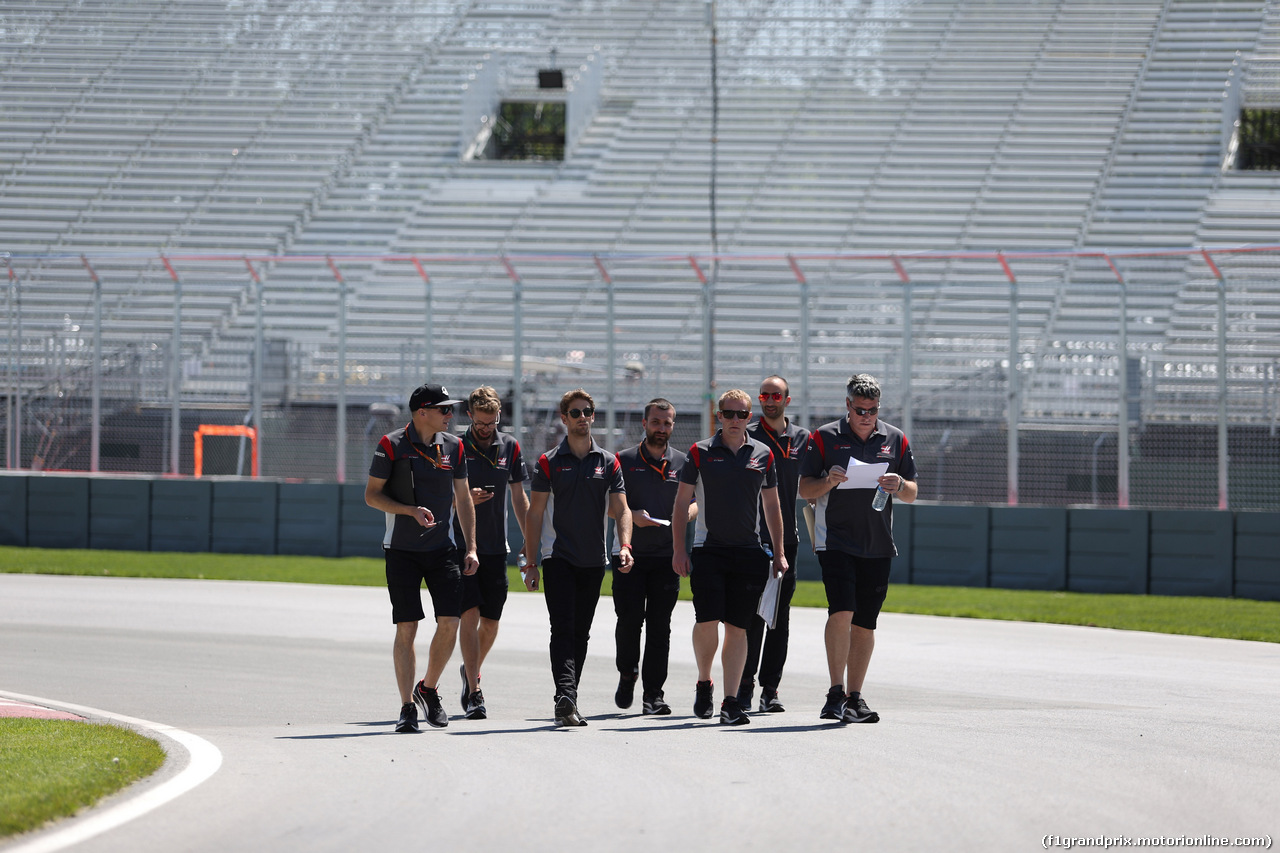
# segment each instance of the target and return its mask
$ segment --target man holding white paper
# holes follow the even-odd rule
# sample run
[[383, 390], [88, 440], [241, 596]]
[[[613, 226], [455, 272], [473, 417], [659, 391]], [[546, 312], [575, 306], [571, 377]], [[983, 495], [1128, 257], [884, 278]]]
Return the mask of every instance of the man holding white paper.
[[[633, 565], [629, 573], [619, 571], [620, 545], [615, 536], [613, 551], [612, 595], [617, 621], [615, 636], [619, 683], [615, 696], [616, 706], [625, 709], [633, 705], [636, 680], [642, 683], [642, 715], [671, 715], [671, 709], [664, 699], [663, 689], [668, 672], [671, 617], [680, 591], [680, 577], [672, 571], [673, 548], [670, 518], [679, 484], [678, 475], [687, 455], [669, 445], [677, 414], [671, 401], [657, 397], [645, 405], [643, 425], [645, 439], [635, 447], [617, 453], [626, 487], [626, 501], [631, 512]], [[641, 666], [641, 630], [645, 635], [643, 662]], [[697, 505], [689, 506], [690, 517], [696, 517]]]
[[[820, 717], [859, 723], [878, 723], [880, 715], [869, 709], [861, 693], [875, 641], [876, 621], [886, 595], [892, 559], [897, 553], [892, 534], [892, 505], [897, 500], [913, 503], [918, 495], [915, 464], [907, 438], [901, 430], [878, 419], [881, 389], [875, 378], [867, 374], [852, 375], [846, 387], [847, 418], [824, 425], [812, 433], [800, 470], [799, 497], [815, 501], [815, 542], [827, 595], [829, 615], [824, 635], [831, 683]], [[883, 511], [875, 511], [872, 501], [879, 485], [890, 497]]]

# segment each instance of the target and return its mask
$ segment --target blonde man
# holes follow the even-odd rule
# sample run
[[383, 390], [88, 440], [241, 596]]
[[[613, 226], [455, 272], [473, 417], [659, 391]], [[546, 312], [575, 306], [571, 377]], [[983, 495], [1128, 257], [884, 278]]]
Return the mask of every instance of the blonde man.
[[[720, 397], [717, 416], [720, 428], [715, 435], [691, 446], [683, 467], [672, 514], [673, 568], [681, 577], [690, 577], [695, 610], [693, 642], [698, 671], [694, 707], [696, 717], [710, 718], [714, 703], [711, 671], [719, 641], [719, 623], [724, 622], [724, 642], [721, 658], [725, 696], [721, 706], [720, 723], [741, 726], [751, 721], [736, 697], [747, 654], [747, 634], [770, 570], [770, 559], [763, 548], [759, 533], [761, 508], [772, 542], [782, 542], [783, 528], [774, 455], [766, 445], [749, 437], [746, 428], [751, 415], [751, 399], [744, 391], [733, 389]], [[698, 509], [692, 555], [685, 551], [685, 533], [690, 505], [695, 499]], [[782, 548], [772, 557], [772, 572], [780, 578], [788, 568]]]

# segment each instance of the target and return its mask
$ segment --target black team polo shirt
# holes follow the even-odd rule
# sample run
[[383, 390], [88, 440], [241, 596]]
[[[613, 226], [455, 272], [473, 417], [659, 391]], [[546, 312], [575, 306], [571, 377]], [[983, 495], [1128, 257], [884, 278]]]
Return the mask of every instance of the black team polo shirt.
[[772, 451], [764, 444], [749, 437], [735, 454], [723, 443], [721, 430], [713, 436], [693, 445], [681, 470], [680, 482], [694, 485], [698, 509], [693, 546], [759, 548], [761, 543], [758, 531], [760, 524], [760, 496], [763, 489], [777, 487], [777, 475]]
[[[882, 512], [873, 511], [871, 505], [876, 489], [832, 489], [818, 499], [815, 509], [815, 551], [833, 550], [864, 558], [881, 558], [898, 556], [892, 534], [893, 494]], [[812, 433], [808, 449], [800, 467], [800, 476], [825, 477], [832, 467], [851, 468], [851, 458], [866, 463], [889, 463], [887, 473], [895, 473], [907, 480], [916, 480], [916, 468], [907, 438], [899, 428], [878, 420], [873, 432], [864, 443], [852, 430], [846, 418], [822, 426]]]
[[[475, 506], [476, 547], [478, 554], [506, 556], [509, 552], [506, 513], [508, 484], [517, 484], [529, 479], [519, 444], [514, 437], [506, 433], [496, 432], [493, 441], [487, 450], [480, 448], [473, 440], [469, 429], [462, 439], [470, 488], [492, 485], [494, 497]], [[461, 530], [455, 532], [455, 538], [461, 541]]]
[[[788, 420], [784, 432], [776, 433], [762, 418], [752, 423], [747, 430], [748, 436], [768, 446], [773, 452], [777, 472], [778, 494], [783, 516], [785, 545], [798, 545], [799, 541], [797, 525], [796, 506], [798, 495], [799, 466], [807, 447], [810, 434], [807, 430], [795, 425]], [[772, 546], [766, 524], [761, 523], [759, 532], [764, 543]]]
[[[617, 454], [625, 483], [628, 506], [633, 513], [644, 510], [653, 518], [669, 521], [672, 517], [680, 471], [686, 460], [686, 454], [668, 446], [662, 457], [656, 459], [650, 456], [642, 443]], [[658, 559], [671, 559], [674, 553], [671, 526], [640, 527], [632, 525], [632, 555]], [[615, 530], [614, 554], [620, 550]]]
[[429, 444], [420, 443], [414, 427], [410, 424], [402, 430], [384, 435], [375, 449], [368, 476], [387, 480], [390, 497], [402, 503], [425, 507], [433, 514], [436, 524], [425, 529], [411, 516], [387, 513], [383, 547], [399, 550], [425, 552], [435, 551], [455, 545], [454, 531], [454, 480], [466, 479], [467, 472], [461, 439], [448, 432], [436, 433]]
[[567, 437], [556, 447], [543, 454], [534, 467], [531, 482], [533, 491], [549, 493], [542, 529], [541, 558], [554, 557], [577, 567], [599, 567], [609, 565], [606, 537], [607, 526], [608, 494], [626, 492], [618, 457], [593, 442], [586, 456], [579, 460], [570, 450]]

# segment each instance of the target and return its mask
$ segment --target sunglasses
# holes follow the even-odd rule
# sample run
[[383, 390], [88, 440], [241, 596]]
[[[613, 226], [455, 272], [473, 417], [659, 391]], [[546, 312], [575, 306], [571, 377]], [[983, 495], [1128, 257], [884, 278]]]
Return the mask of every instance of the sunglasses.
[[425, 411], [435, 410], [444, 415], [453, 415], [454, 410], [452, 405], [442, 405], [436, 406], [426, 405], [419, 408]]
[[737, 419], [745, 420], [751, 418], [751, 412], [748, 410], [720, 410], [720, 414], [728, 420]]
[[566, 414], [572, 419], [583, 418], [589, 418], [593, 416], [596, 408], [590, 407], [585, 408], [573, 408], [568, 410]]
[[763, 402], [769, 401], [780, 402], [785, 399], [785, 395], [781, 392], [763, 392], [759, 394], [758, 399]]
[[877, 414], [879, 410], [879, 406], [867, 409], [856, 407], [850, 407], [853, 413], [858, 416], [872, 416]]

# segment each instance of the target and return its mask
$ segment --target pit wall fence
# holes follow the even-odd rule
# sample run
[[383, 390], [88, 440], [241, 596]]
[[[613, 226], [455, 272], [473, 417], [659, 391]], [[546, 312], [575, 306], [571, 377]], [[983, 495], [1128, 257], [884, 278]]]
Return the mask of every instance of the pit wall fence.
[[[1280, 512], [984, 506], [919, 503], [894, 506], [895, 537], [899, 550], [890, 579], [895, 583], [1083, 592], [1222, 597], [1280, 600]], [[309, 483], [233, 478], [121, 478], [56, 474], [0, 474], [0, 546], [145, 551], [379, 557], [385, 516], [363, 503], [363, 484]], [[801, 580], [818, 580], [822, 575], [802, 521], [797, 571]], [[513, 522], [507, 539], [515, 546], [522, 540]]]

